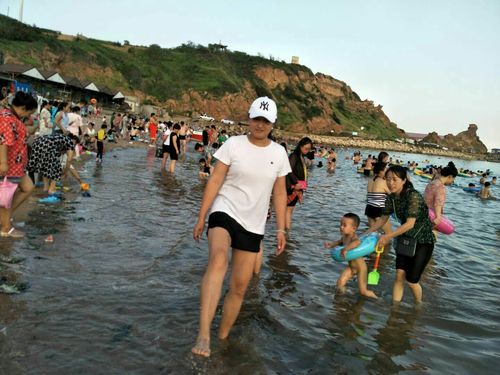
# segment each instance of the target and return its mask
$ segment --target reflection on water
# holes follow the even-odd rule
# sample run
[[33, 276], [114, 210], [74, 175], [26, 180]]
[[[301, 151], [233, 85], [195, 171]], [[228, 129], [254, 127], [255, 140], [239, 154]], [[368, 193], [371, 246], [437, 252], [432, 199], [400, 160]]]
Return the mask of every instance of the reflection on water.
[[[0, 253], [26, 259], [19, 263], [0, 262], [0, 274], [10, 282], [26, 283], [30, 289], [19, 295], [0, 295], [0, 374], [90, 373], [109, 374], [135, 373], [139, 374], [198, 373], [208, 374], [327, 373], [492, 373], [499, 361], [498, 298], [499, 273], [498, 246], [500, 227], [497, 217], [498, 201], [481, 202], [457, 187], [448, 188], [446, 215], [457, 225], [457, 232], [451, 236], [441, 236], [423, 279], [424, 302], [420, 309], [414, 309], [408, 289], [401, 306], [391, 306], [392, 283], [394, 278], [394, 254], [386, 253], [380, 264], [381, 281], [375, 290], [380, 297], [376, 302], [358, 296], [355, 282], [349, 282], [347, 295], [335, 295], [336, 280], [344, 265], [332, 261], [323, 241], [338, 239], [339, 218], [346, 212], [355, 212], [363, 218], [366, 178], [358, 174], [341, 151], [336, 173], [317, 168], [311, 171], [310, 189], [294, 213], [294, 227], [285, 253], [276, 258], [271, 218], [264, 243], [266, 251], [261, 276], [252, 281], [240, 316], [228, 341], [220, 342], [214, 339], [212, 357], [208, 360], [193, 357], [189, 351], [196, 334], [198, 319], [199, 284], [207, 262], [206, 237], [198, 244], [191, 239], [191, 232], [206, 181], [197, 180], [197, 155], [191, 154], [179, 162], [174, 176], [159, 170], [160, 160], [154, 157], [154, 150], [129, 149], [106, 154], [102, 165], [87, 164], [83, 175], [92, 184], [91, 199], [68, 193], [66, 203], [57, 205], [36, 205], [26, 221], [27, 240], [17, 242], [0, 240]], [[496, 165], [484, 163], [456, 162], [460, 166], [471, 169], [495, 169]], [[416, 188], [423, 192], [427, 180], [413, 177]], [[422, 156], [393, 155], [394, 157], [420, 161]], [[54, 234], [54, 243], [44, 243], [47, 234]], [[220, 317], [220, 306], [214, 324], [214, 336]], [[457, 178], [458, 185], [466, 185], [470, 180]], [[500, 195], [500, 188], [493, 187], [493, 195]]]

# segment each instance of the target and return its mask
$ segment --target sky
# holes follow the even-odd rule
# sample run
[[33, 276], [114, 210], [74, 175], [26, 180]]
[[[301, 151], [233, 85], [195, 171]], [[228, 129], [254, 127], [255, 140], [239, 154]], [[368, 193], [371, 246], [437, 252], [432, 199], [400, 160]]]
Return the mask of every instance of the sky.
[[[314, 71], [330, 75], [347, 83], [360, 97], [381, 105], [390, 119], [406, 131], [424, 133], [435, 131], [442, 135], [466, 130], [470, 122], [478, 125], [480, 139], [490, 148], [500, 148], [500, 0], [344, 0], [309, 1], [283, 0], [209, 0], [205, 1], [183, 0], [114, 0], [24, 0], [23, 22], [72, 34], [80, 33], [95, 38], [141, 45], [157, 44], [168, 49], [189, 41], [204, 45], [221, 41], [230, 49], [290, 61], [292, 56], [299, 56], [300, 62]], [[18, 18], [20, 0], [0, 0], [0, 12]]]

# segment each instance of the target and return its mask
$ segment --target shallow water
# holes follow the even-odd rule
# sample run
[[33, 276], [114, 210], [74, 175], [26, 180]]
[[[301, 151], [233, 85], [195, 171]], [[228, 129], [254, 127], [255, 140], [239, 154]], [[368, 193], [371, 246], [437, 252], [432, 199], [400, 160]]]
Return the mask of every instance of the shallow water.
[[[198, 244], [191, 239], [191, 232], [205, 183], [197, 178], [197, 155], [190, 154], [178, 167], [174, 177], [159, 172], [159, 159], [155, 159], [153, 150], [127, 149], [106, 154], [102, 167], [87, 162], [85, 175], [91, 184], [92, 198], [73, 196], [61, 205], [37, 205], [24, 225], [29, 237], [24, 241], [0, 241], [1, 253], [27, 258], [22, 263], [10, 265], [1, 273], [13, 281], [28, 282], [31, 288], [19, 295], [0, 295], [0, 374], [227, 374], [432, 373], [481, 374], [494, 373], [500, 362], [499, 308], [498, 287], [500, 279], [498, 201], [483, 202], [457, 187], [449, 187], [445, 213], [459, 228], [453, 235], [440, 237], [431, 262], [423, 279], [424, 304], [415, 310], [408, 289], [400, 307], [391, 307], [392, 282], [395, 274], [393, 253], [386, 255], [380, 267], [381, 281], [374, 289], [380, 297], [376, 302], [358, 297], [355, 283], [350, 283], [346, 296], [335, 296], [335, 282], [344, 265], [333, 262], [322, 241], [338, 239], [338, 219], [349, 210], [363, 217], [366, 178], [355, 173], [355, 167], [339, 153], [338, 171], [329, 175], [324, 168], [311, 170], [310, 188], [303, 205], [296, 208], [294, 226], [285, 254], [275, 258], [272, 237], [266, 237], [264, 264], [260, 278], [253, 280], [239, 318], [227, 343], [214, 342], [210, 360], [196, 358], [189, 353], [197, 331], [199, 283], [207, 262], [207, 239]], [[457, 165], [472, 169], [499, 169], [497, 164], [457, 161]], [[428, 180], [414, 177], [415, 186], [422, 192]], [[422, 156], [396, 154], [407, 160], [424, 160]], [[47, 234], [54, 234], [55, 242], [49, 245], [43, 241]], [[457, 183], [465, 186], [470, 179], [457, 178]], [[440, 164], [447, 164], [447, 159], [430, 159]], [[220, 308], [214, 326], [214, 334], [220, 318]], [[493, 195], [500, 195], [500, 188], [494, 186]], [[274, 233], [271, 219], [268, 233]]]

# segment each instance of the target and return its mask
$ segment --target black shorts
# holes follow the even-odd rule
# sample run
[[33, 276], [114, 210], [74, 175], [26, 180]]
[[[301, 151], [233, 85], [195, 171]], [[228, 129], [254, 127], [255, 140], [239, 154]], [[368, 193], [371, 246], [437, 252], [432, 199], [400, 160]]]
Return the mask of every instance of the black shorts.
[[186, 135], [179, 135], [179, 140], [186, 140]]
[[396, 269], [400, 269], [406, 271], [406, 280], [411, 283], [418, 283], [423, 272], [432, 255], [434, 247], [433, 243], [426, 244], [418, 242], [414, 257], [410, 257], [402, 255], [397, 254], [396, 259]]
[[235, 220], [227, 214], [223, 212], [214, 212], [210, 214], [208, 221], [208, 228], [207, 233], [210, 228], [219, 227], [227, 230], [231, 238], [231, 247], [234, 249], [247, 251], [257, 253], [260, 251], [260, 245], [264, 236], [250, 232], [245, 229]]
[[175, 148], [171, 147], [169, 151], [170, 155], [170, 159], [175, 161], [179, 159], [178, 158], [179, 154], [176, 152]]
[[366, 176], [370, 176], [372, 171], [371, 169], [363, 169], [363, 174]]
[[170, 153], [170, 146], [168, 145], [163, 144], [162, 147], [163, 151], [163, 155], [165, 153]]
[[384, 208], [380, 207], [373, 206], [368, 204], [365, 209], [365, 215], [369, 218], [376, 219], [382, 216], [383, 216], [383, 212]]
[[299, 200], [299, 197], [298, 196], [294, 196], [296, 197], [292, 199], [292, 200], [287, 203], [287, 207], [295, 207]]

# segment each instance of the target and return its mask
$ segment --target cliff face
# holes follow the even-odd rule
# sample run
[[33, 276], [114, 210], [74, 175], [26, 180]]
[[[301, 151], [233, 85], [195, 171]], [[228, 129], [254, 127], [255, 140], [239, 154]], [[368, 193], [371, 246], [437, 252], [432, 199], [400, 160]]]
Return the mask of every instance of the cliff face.
[[476, 124], [470, 124], [467, 130], [459, 133], [457, 135], [447, 134], [443, 139], [435, 132], [430, 133], [421, 141], [425, 142], [434, 143], [446, 147], [451, 150], [464, 152], [479, 153], [487, 153], [487, 147], [482, 143], [477, 134], [478, 128]]

